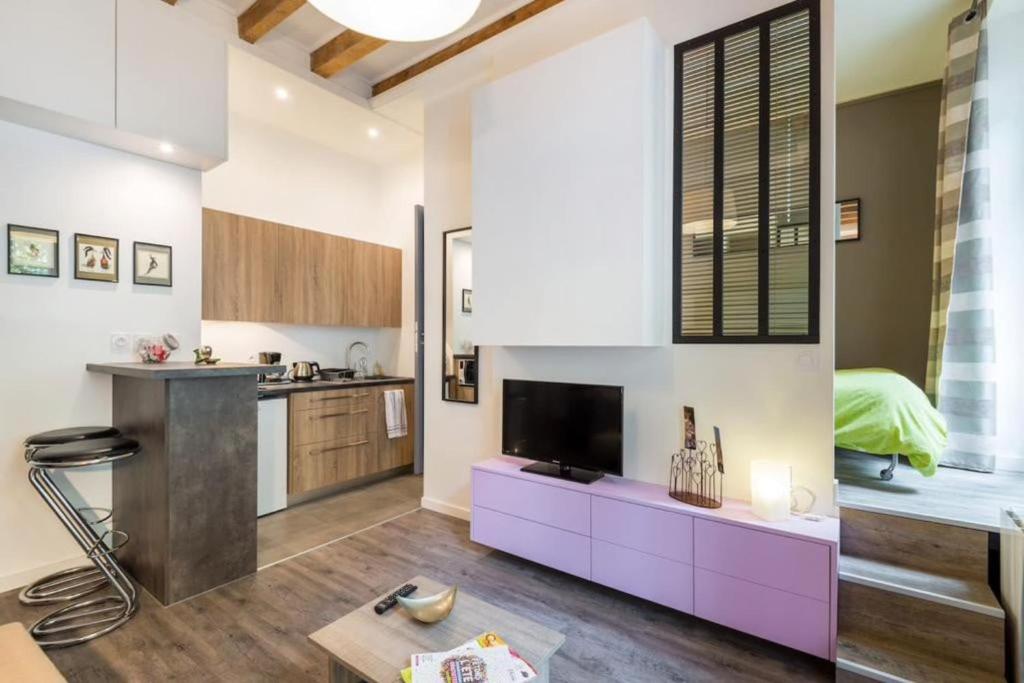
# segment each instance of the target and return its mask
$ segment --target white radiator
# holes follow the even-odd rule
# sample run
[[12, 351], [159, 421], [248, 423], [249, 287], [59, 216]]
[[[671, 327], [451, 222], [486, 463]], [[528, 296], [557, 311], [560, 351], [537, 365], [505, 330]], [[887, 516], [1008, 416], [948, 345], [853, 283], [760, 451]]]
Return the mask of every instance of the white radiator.
[[1000, 550], [1001, 562], [1001, 593], [1009, 631], [1010, 663], [1011, 671], [1008, 672], [1008, 681], [1023, 681], [1024, 669], [1022, 665], [1022, 643], [1024, 639], [1021, 626], [1024, 613], [1024, 523], [1014, 508], [1002, 510], [1002, 526]]

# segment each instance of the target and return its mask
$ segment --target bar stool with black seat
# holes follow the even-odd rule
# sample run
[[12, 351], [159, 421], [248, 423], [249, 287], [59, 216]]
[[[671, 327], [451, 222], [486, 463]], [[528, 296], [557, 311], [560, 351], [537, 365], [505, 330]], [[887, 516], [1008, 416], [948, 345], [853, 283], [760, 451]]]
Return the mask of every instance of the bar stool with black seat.
[[[69, 603], [37, 621], [28, 631], [43, 648], [62, 647], [79, 644], [109, 633], [131, 619], [138, 607], [136, 589], [113, 554], [129, 540], [124, 531], [108, 530], [98, 533], [94, 527], [110, 518], [110, 511], [93, 508], [75, 508], [49, 475], [51, 471], [98, 466], [133, 456], [141, 450], [138, 442], [124, 437], [115, 429], [108, 427], [89, 427], [53, 431], [35, 435], [26, 440], [25, 458], [30, 466], [28, 479], [92, 562], [93, 567], [82, 567], [45, 577], [23, 591], [21, 597], [26, 604]], [[108, 585], [114, 593], [87, 599], [83, 597]], [[104, 512], [98, 519], [88, 521], [83, 515], [87, 513]]]

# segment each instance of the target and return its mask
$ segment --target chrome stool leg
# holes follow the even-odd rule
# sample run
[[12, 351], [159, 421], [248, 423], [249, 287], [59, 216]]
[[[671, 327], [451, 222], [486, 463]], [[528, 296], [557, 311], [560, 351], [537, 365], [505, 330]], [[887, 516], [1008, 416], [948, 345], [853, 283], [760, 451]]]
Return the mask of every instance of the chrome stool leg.
[[[66, 647], [86, 642], [110, 632], [127, 622], [138, 609], [137, 592], [130, 579], [117, 561], [114, 553], [128, 541], [128, 535], [121, 531], [108, 531], [100, 535], [84, 520], [49, 476], [45, 468], [32, 467], [29, 472], [30, 482], [94, 564], [104, 581], [114, 589], [115, 594], [74, 602], [55, 611], [37, 621], [28, 631], [42, 648]], [[108, 536], [115, 539], [110, 547], [106, 542]]]
[[[95, 565], [90, 564], [54, 573], [39, 579], [19, 592], [19, 601], [23, 604], [32, 606], [54, 604], [78, 599], [101, 589], [108, 585], [107, 579]], [[94, 525], [102, 524], [110, 519], [112, 513], [109, 509], [82, 507], [75, 510], [80, 515], [87, 511], [98, 511], [104, 513], [96, 519], [87, 523]]]

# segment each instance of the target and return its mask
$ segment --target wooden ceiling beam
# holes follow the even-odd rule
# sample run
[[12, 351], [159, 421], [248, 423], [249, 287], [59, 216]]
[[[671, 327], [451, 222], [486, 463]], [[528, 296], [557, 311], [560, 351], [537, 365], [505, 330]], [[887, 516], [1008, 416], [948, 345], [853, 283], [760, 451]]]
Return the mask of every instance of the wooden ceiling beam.
[[238, 34], [241, 39], [254, 44], [305, 4], [307, 0], [257, 0], [237, 18]]
[[367, 55], [385, 45], [387, 41], [369, 36], [350, 30], [345, 30], [314, 51], [310, 58], [310, 67], [312, 71], [325, 78], [329, 78], [347, 68]]
[[373, 85], [372, 94], [376, 96], [414, 78], [419, 75], [509, 29], [558, 4], [564, 0], [533, 0], [525, 5], [430, 56], [395, 74]]

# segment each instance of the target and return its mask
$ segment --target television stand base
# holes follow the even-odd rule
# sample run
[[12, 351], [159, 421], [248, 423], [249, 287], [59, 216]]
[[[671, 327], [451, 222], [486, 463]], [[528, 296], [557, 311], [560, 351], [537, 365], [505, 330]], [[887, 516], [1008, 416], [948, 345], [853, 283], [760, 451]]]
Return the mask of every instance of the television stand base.
[[601, 472], [579, 468], [573, 468], [568, 466], [542, 462], [536, 462], [532, 464], [522, 467], [521, 471], [547, 476], [565, 479], [585, 484], [589, 484], [601, 479], [605, 474]]

